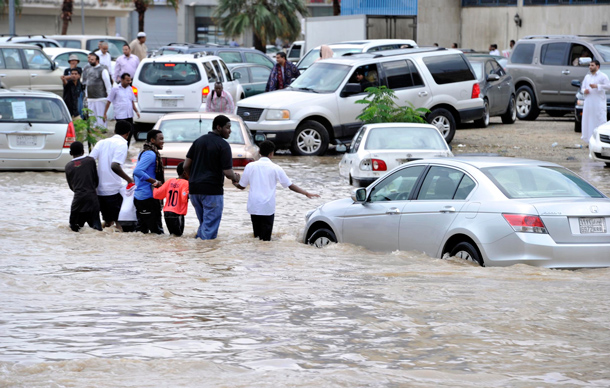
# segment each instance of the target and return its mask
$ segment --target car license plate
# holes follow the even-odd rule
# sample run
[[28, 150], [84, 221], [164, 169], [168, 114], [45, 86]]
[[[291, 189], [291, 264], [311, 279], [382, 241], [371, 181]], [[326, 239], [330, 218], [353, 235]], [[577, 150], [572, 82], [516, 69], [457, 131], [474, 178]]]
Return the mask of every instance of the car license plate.
[[602, 156], [609, 157], [610, 157], [610, 148], [602, 148], [601, 152]]
[[579, 218], [579, 225], [581, 234], [602, 233], [606, 233], [606, 224], [604, 218], [592, 218], [588, 217], [586, 218]]
[[38, 137], [37, 136], [29, 135], [19, 135], [17, 136], [16, 137], [16, 142], [17, 146], [37, 146], [37, 141]]
[[177, 107], [177, 104], [178, 100], [174, 99], [161, 99], [162, 107]]

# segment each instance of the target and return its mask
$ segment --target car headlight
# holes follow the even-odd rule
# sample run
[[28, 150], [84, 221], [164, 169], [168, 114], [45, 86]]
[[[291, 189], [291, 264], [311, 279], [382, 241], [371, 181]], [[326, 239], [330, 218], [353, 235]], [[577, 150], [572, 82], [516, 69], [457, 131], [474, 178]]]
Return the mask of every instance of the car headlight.
[[578, 99], [576, 103], [576, 105], [581, 106], [585, 105], [584, 104], [584, 100]]
[[267, 120], [289, 120], [290, 118], [290, 114], [289, 110], [271, 109], [269, 109], [266, 116]]

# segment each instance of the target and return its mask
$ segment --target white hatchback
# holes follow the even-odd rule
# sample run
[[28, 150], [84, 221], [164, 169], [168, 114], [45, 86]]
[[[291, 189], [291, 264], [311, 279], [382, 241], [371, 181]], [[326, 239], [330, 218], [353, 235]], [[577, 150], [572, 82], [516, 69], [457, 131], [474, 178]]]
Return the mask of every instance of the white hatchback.
[[148, 130], [166, 113], [181, 112], [201, 112], [205, 111], [206, 96], [213, 90], [215, 82], [221, 81], [225, 91], [231, 94], [235, 103], [244, 92], [239, 82], [233, 79], [228, 68], [222, 59], [216, 56], [210, 56], [203, 53], [194, 54], [169, 55], [144, 59], [140, 64], [133, 79], [133, 88], [136, 95], [138, 109], [140, 113], [140, 118], [133, 118], [136, 125], [148, 124]]

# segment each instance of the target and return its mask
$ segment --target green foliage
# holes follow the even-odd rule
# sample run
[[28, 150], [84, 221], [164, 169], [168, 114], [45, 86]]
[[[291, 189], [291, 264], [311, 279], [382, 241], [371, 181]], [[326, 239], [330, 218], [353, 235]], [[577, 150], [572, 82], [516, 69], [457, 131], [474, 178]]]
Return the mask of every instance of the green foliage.
[[78, 118], [73, 121], [74, 126], [76, 135], [76, 140], [88, 144], [89, 152], [97, 142], [99, 140], [104, 137], [103, 132], [105, 129], [97, 124], [97, 116], [93, 116], [93, 111], [87, 108], [83, 108], [83, 116], [87, 117], [86, 119]]
[[431, 111], [425, 108], [415, 108], [411, 102], [407, 102], [408, 106], [399, 106], [395, 101], [397, 98], [393, 90], [382, 85], [378, 87], [369, 87], [365, 90], [368, 94], [364, 99], [356, 101], [357, 104], [366, 104], [362, 112], [357, 118], [367, 124], [376, 123], [400, 122], [417, 123], [426, 123], [425, 115]]
[[[5, 12], [8, 13], [9, 5], [9, 0], [0, 0], [0, 15], [3, 20]], [[21, 14], [22, 10], [22, 4], [21, 0], [15, 0], [15, 13], [17, 14]]]

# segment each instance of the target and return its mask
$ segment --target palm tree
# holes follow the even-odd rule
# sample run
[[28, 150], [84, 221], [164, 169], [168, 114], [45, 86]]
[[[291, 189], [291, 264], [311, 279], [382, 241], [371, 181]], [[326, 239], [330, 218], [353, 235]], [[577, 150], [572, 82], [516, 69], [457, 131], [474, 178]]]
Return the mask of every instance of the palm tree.
[[254, 35], [254, 47], [266, 53], [266, 43], [274, 41], [278, 37], [293, 40], [297, 38], [300, 32], [300, 22], [298, 14], [308, 17], [308, 12], [303, 0], [220, 0], [214, 15], [219, 21], [221, 27], [227, 36], [236, 36], [242, 34], [246, 28], [251, 27]]
[[62, 21], [62, 28], [61, 35], [66, 35], [68, 30], [68, 26], [72, 19], [71, 20], [73, 9], [73, 0], [63, 0], [61, 17]]

